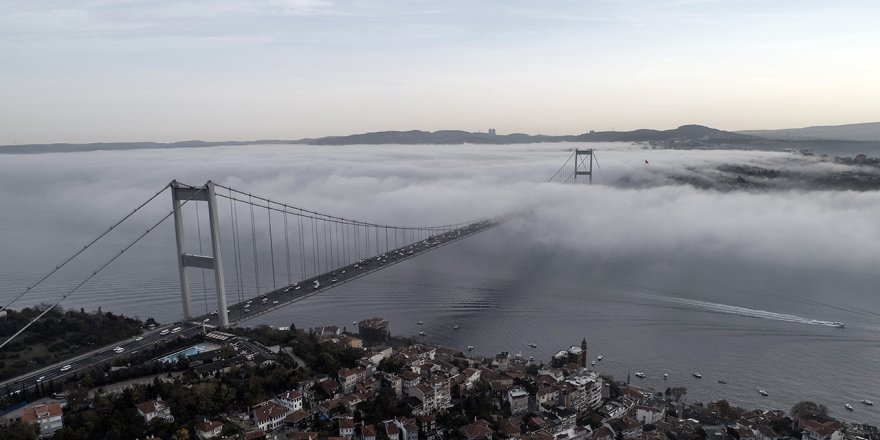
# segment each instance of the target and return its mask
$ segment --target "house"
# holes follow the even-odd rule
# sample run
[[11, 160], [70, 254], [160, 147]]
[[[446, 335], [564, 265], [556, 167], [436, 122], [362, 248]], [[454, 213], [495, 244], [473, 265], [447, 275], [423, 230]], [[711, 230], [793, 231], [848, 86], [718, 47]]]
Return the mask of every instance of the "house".
[[57, 430], [61, 429], [63, 425], [62, 414], [62, 409], [59, 402], [50, 402], [26, 407], [22, 410], [21, 417], [22, 423], [29, 424], [36, 424], [39, 429], [39, 438], [52, 437]]
[[376, 430], [373, 424], [369, 424], [363, 426], [361, 430], [361, 434], [362, 440], [376, 440]]
[[206, 419], [201, 422], [195, 425], [195, 434], [200, 440], [205, 440], [217, 437], [222, 433], [223, 423], [216, 421], [210, 421]]
[[288, 433], [296, 431], [306, 431], [311, 428], [313, 417], [314, 414], [305, 410], [301, 409], [287, 415], [284, 420], [284, 424]]
[[388, 421], [384, 423], [385, 432], [389, 440], [400, 440], [400, 431], [396, 424], [392, 421]]
[[303, 396], [301, 392], [292, 390], [284, 393], [278, 396], [278, 400], [282, 405], [286, 407], [291, 411], [297, 411], [303, 409]]
[[416, 419], [420, 425], [422, 431], [426, 434], [427, 438], [433, 438], [437, 431], [436, 417], [429, 415], [417, 415]]
[[352, 439], [354, 435], [354, 419], [347, 417], [343, 417], [338, 419], [338, 425], [339, 437], [343, 437], [348, 440]]
[[655, 424], [664, 418], [666, 411], [665, 407], [657, 408], [652, 406], [640, 405], [635, 405], [635, 416], [636, 420], [643, 424]]
[[284, 419], [290, 412], [287, 408], [272, 401], [267, 401], [255, 408], [252, 415], [253, 423], [261, 430], [269, 432], [280, 426], [284, 423]]
[[342, 386], [344, 394], [350, 393], [353, 391], [358, 380], [363, 377], [363, 374], [358, 371], [358, 369], [351, 369], [343, 368], [338, 371], [338, 383]]
[[318, 432], [291, 432], [287, 434], [289, 440], [318, 440]]
[[558, 405], [559, 401], [559, 389], [554, 386], [541, 386], [536, 392], [536, 401], [537, 405], [541, 408], [547, 408]]
[[160, 395], [155, 400], [151, 400], [140, 403], [136, 405], [138, 412], [145, 420], [148, 423], [156, 418], [161, 418], [167, 420], [165, 421], [173, 422], [174, 418], [170, 411], [170, 409], [162, 400]]
[[400, 430], [400, 440], [418, 440], [419, 434], [418, 426], [416, 420], [411, 418], [403, 417], [399, 417], [394, 420], [395, 423]]
[[603, 422], [603, 426], [611, 430], [617, 438], [621, 438], [625, 440], [631, 440], [641, 438], [642, 430], [642, 425], [633, 418], [628, 416], [623, 418], [613, 419]]
[[816, 420], [800, 418], [797, 425], [803, 430], [801, 440], [842, 440], [844, 436], [842, 429], [842, 425], [838, 420], [829, 419], [821, 422]]
[[509, 390], [507, 394], [507, 400], [510, 406], [511, 414], [515, 416], [527, 413], [529, 408], [529, 393], [521, 388], [515, 388]]
[[317, 384], [317, 386], [328, 398], [333, 399], [339, 397], [341, 391], [342, 391], [341, 387], [337, 381], [331, 379], [329, 380], [325, 380]]
[[480, 419], [472, 423], [461, 427], [458, 431], [468, 440], [492, 440], [493, 433], [490, 423], [484, 420]]

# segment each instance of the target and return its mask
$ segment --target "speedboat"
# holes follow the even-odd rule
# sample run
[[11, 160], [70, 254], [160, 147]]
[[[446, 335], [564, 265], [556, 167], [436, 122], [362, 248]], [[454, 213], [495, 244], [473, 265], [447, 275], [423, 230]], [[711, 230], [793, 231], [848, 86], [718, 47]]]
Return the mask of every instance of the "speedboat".
[[696, 378], [702, 378], [702, 375], [699, 373], [695, 371], [696, 372], [692, 372], [692, 376]]
[[595, 366], [596, 362], [597, 361], [591, 361], [591, 366]]
[[634, 375], [640, 378], [644, 378], [646, 377], [645, 373], [641, 372], [635, 372]]
[[469, 345], [467, 348], [468, 351], [472, 351], [474, 350], [474, 346], [473, 345]]
[[528, 345], [532, 348], [536, 348], [537, 346], [536, 344], [532, 343], [531, 343]]
[[663, 379], [666, 380], [667, 380], [669, 375], [668, 374], [664, 374], [664, 375]]
[[600, 361], [603, 359], [603, 355], [599, 354], [601, 355], [598, 355], [597, 360]]
[[768, 396], [768, 393], [763, 389], [758, 389], [757, 392], [763, 396]]
[[832, 325], [833, 326], [837, 328], [844, 328], [844, 323], [840, 322], [833, 322]]
[[426, 336], [426, 332], [422, 331], [420, 331], [419, 334], [421, 336]]
[[723, 380], [718, 380], [718, 383], [721, 384], [727, 384], [727, 382]]
[[358, 325], [358, 321], [353, 321], [352, 324], [353, 326], [357, 326]]
[[418, 326], [419, 325], [423, 325], [424, 324], [423, 321], [417, 321]]
[[844, 405], [845, 408], [850, 411], [853, 411], [853, 409], [851, 405], [847, 403], [847, 404]]
[[461, 327], [458, 325], [454, 325], [453, 328], [455, 330], [459, 329]]
[[860, 402], [864, 404], [869, 406], [873, 406], [873, 402], [867, 399], [862, 399]]

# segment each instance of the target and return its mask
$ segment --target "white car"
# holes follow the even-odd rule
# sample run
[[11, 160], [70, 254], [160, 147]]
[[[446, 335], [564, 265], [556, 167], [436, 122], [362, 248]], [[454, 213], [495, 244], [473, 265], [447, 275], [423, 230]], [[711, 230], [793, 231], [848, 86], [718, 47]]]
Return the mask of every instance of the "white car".
[[273, 305], [275, 305], [279, 304], [279, 301], [278, 300], [274, 300], [273, 303]]
[[60, 369], [61, 372], [65, 372], [71, 369], [73, 367], [69, 364], [68, 364], [64, 366]]
[[137, 336], [136, 338], [135, 336], [135, 341], [140, 341], [144, 339], [144, 337], [142, 336]]
[[172, 334], [180, 332], [183, 329], [180, 327], [176, 327], [172, 329], [170, 333], [172, 333]]
[[120, 346], [118, 346], [114, 348], [113, 351], [118, 354], [123, 352], [124, 350], [124, 348]]
[[44, 376], [41, 376], [38, 378], [36, 380], [37, 383], [41, 383], [45, 378], [45, 374]]
[[170, 331], [167, 329], [165, 329], [160, 332], [160, 334], [161, 336], [168, 335]]

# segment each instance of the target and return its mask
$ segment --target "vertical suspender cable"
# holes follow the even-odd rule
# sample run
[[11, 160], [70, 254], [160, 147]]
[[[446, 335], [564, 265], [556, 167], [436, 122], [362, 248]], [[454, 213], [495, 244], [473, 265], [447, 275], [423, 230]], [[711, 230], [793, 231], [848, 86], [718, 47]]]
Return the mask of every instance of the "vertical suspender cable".
[[240, 238], [239, 224], [238, 220], [237, 207], [238, 205], [232, 200], [232, 191], [230, 188], [230, 202], [234, 226], [233, 232], [234, 234], [234, 247], [236, 270], [238, 296], [239, 302], [243, 302], [244, 288], [243, 283], [244, 285], [242, 266], [242, 262]]
[[306, 265], [304, 251], [305, 247], [304, 240], [304, 234], [303, 230], [302, 217], [301, 212], [298, 216], [298, 226], [300, 239], [301, 269], [301, 280], [305, 280], [307, 278], [306, 273]]
[[288, 216], [287, 205], [283, 205], [284, 209], [284, 216], [283, 214], [285, 237], [285, 243], [287, 263], [287, 270], [288, 280], [287, 285], [292, 284], [291, 266], [290, 251], [290, 247], [288, 225]]
[[[199, 248], [199, 255], [203, 255], [202, 236], [200, 226], [199, 206], [197, 203], [195, 204], [196, 212], [197, 232], [198, 236]], [[206, 283], [205, 269], [200, 269], [202, 279], [203, 289], [203, 296], [205, 307], [205, 311], [207, 315], [208, 309], [207, 290]]]
[[270, 256], [272, 271], [273, 290], [276, 290], [277, 288], [275, 265], [274, 254], [274, 243], [272, 230], [270, 202], [267, 201], [267, 210], [268, 226], [269, 234]]
[[254, 211], [254, 205], [250, 194], [248, 194], [249, 199], [248, 202], [250, 210], [251, 223], [252, 241], [253, 251], [254, 271], [255, 281], [256, 295], [259, 295], [260, 291], [260, 285], [258, 265], [258, 259], [256, 237], [256, 231]]

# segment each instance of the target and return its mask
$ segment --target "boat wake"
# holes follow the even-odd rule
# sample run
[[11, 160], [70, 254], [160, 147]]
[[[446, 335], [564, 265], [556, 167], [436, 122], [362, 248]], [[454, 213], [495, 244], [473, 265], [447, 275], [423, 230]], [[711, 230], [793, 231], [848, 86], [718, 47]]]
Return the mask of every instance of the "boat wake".
[[790, 322], [802, 324], [836, 327], [842, 327], [843, 323], [812, 319], [799, 316], [749, 308], [745, 307], [703, 301], [691, 299], [681, 298], [648, 294], [639, 294], [654, 299], [700, 309], [712, 312], [729, 314], [756, 318]]

